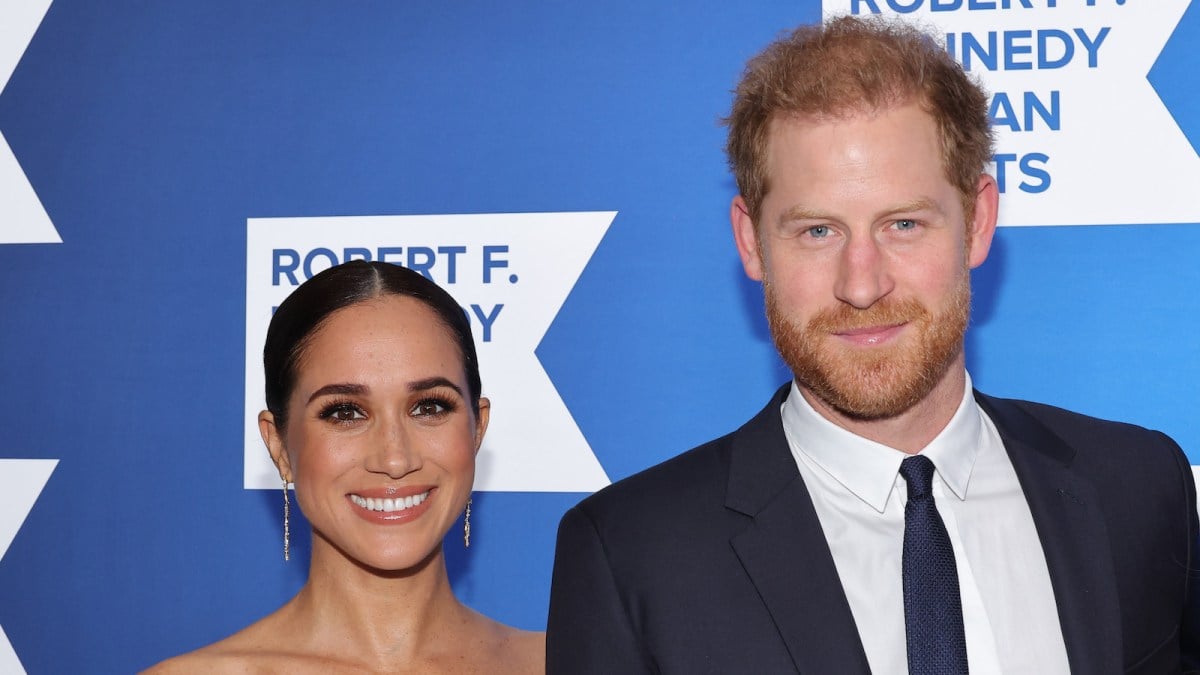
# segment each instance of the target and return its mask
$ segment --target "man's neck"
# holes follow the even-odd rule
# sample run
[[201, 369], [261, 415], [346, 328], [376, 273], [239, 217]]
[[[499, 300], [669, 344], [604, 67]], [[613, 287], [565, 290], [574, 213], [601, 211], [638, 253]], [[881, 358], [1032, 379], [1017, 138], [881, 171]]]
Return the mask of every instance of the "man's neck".
[[966, 380], [964, 359], [961, 353], [947, 369], [933, 389], [915, 405], [896, 416], [885, 418], [866, 420], [847, 416], [816, 396], [802, 383], [797, 382], [798, 389], [813, 409], [820, 415], [834, 424], [862, 437], [901, 451], [908, 454], [917, 454], [931, 442], [948, 424], [961, 404]]

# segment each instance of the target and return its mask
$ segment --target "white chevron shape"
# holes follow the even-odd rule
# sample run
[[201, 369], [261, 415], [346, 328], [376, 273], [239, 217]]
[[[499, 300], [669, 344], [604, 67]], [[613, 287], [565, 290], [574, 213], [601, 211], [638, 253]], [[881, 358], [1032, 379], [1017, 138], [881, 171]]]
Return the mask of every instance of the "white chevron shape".
[[[0, 571], [3, 557], [31, 510], [59, 460], [0, 459]], [[0, 626], [0, 673], [24, 674], [24, 670], [8, 638]]]
[[[61, 238], [11, 149], [2, 132], [0, 132], [0, 244], [27, 243], [62, 243]], [[0, 94], [4, 90], [20, 59], [26, 50], [51, 3], [51, 0], [24, 0], [0, 3]]]
[[4, 673], [12, 675], [25, 675], [25, 671], [15, 653], [2, 627], [0, 627], [0, 673]]

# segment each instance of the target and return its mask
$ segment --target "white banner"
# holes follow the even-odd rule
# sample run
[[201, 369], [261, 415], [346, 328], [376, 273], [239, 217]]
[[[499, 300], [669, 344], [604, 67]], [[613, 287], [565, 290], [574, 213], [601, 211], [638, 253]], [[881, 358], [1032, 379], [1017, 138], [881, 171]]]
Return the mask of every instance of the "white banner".
[[264, 407], [262, 351], [272, 310], [301, 282], [334, 264], [357, 258], [393, 262], [425, 273], [457, 299], [470, 319], [478, 353], [484, 393], [492, 402], [490, 425], [477, 462], [477, 491], [592, 492], [610, 482], [534, 353], [539, 343], [617, 213], [613, 212], [549, 213], [249, 219], [247, 226], [246, 386], [244, 486], [248, 489], [278, 489], [279, 479], [259, 435], [255, 417]]
[[997, 141], [994, 170], [1002, 190], [1001, 225], [1143, 224], [1200, 222], [1200, 202], [1192, 197], [1200, 178], [1200, 159], [1146, 78], [1191, 0], [823, 0], [824, 15], [857, 14], [894, 14], [930, 27], [945, 38], [947, 50], [968, 70], [980, 77], [991, 95], [991, 110]]

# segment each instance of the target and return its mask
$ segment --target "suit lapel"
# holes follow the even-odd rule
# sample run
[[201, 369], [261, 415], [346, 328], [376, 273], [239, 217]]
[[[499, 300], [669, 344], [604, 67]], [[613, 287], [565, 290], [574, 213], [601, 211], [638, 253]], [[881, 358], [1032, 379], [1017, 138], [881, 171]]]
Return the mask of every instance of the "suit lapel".
[[1010, 457], [1031, 511], [1042, 546], [1053, 588], [1069, 662], [1073, 673], [1118, 673], [1122, 671], [1121, 632], [1119, 606], [1113, 583], [1115, 576], [1106, 526], [1093, 485], [1071, 468], [1075, 452], [1034, 418], [1011, 402], [984, 396], [977, 392], [976, 397], [995, 424]]
[[779, 410], [789, 388], [784, 386], [767, 407], [741, 429], [733, 439], [726, 506], [754, 519], [747, 529], [731, 538], [731, 545], [771, 615], [797, 669], [801, 673], [870, 674], [868, 663], [829, 548], [812, 502], [786, 443]]
[[[800, 478], [783, 432], [779, 409], [789, 390], [785, 385], [766, 408], [740, 430], [733, 441], [726, 506], [754, 519], [746, 530], [731, 538], [731, 544], [771, 615], [799, 673], [870, 673], [864, 650], [829, 549], [807, 489]], [[1071, 467], [1075, 452], [1037, 420], [1011, 402], [976, 394], [976, 398], [996, 425], [1025, 494], [1047, 562], [1070, 666], [1073, 673], [1118, 673], [1122, 671], [1121, 622], [1108, 534], [1094, 486]]]

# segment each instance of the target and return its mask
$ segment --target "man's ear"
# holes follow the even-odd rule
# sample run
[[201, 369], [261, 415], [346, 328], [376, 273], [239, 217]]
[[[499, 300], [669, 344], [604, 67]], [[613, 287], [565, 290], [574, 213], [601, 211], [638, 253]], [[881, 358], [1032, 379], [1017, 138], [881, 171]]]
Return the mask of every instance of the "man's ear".
[[754, 223], [751, 218], [748, 207], [742, 196], [738, 195], [733, 199], [730, 209], [730, 217], [735, 243], [746, 275], [753, 280], [762, 281], [764, 266], [761, 256], [761, 250], [758, 239], [758, 232]]
[[967, 252], [969, 268], [973, 269], [981, 265], [987, 258], [997, 225], [999, 192], [995, 178], [987, 174], [982, 174], [977, 184], [974, 213], [967, 240]]
[[476, 455], [480, 448], [490, 420], [490, 400], [485, 397], [481, 397], [479, 401], [479, 409], [476, 421], [475, 448]]
[[271, 412], [264, 410], [258, 415], [258, 423], [261, 436], [276, 467], [282, 479], [287, 482], [292, 482], [292, 473], [289, 459], [283, 441], [281, 431], [276, 424], [274, 416]]

